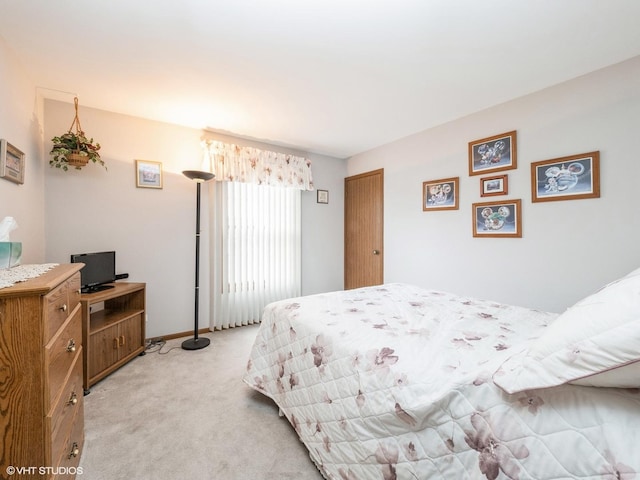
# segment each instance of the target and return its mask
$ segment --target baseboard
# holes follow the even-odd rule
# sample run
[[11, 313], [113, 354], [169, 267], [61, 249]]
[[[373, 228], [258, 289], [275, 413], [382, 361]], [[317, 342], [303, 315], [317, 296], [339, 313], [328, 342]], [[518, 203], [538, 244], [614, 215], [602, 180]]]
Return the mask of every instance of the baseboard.
[[[150, 338], [146, 339], [147, 344], [151, 342], [153, 343], [158, 341], [175, 339], [184, 337], [193, 336], [193, 330], [189, 331], [164, 335]], [[210, 333], [210, 330], [208, 328], [198, 329], [198, 334], [203, 334]]]

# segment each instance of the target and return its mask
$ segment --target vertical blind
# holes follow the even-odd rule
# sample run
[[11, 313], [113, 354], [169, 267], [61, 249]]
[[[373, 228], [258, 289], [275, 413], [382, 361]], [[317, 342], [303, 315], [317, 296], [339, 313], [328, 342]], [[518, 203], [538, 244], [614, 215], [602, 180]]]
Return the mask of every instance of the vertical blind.
[[215, 183], [210, 196], [214, 203], [209, 210], [214, 213], [212, 218], [213, 262], [211, 285], [213, 290], [210, 326], [212, 330], [260, 322], [263, 309], [267, 304], [280, 299], [299, 296], [301, 291], [301, 189], [277, 187], [225, 181]]

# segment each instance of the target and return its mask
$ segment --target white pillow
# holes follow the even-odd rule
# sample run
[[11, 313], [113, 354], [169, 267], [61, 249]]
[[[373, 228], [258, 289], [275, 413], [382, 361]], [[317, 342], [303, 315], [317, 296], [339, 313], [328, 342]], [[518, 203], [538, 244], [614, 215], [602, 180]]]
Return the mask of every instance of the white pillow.
[[600, 373], [569, 382], [569, 383], [586, 386], [608, 387], [625, 388], [636, 388], [640, 387], [640, 360], [636, 362]]
[[568, 383], [593, 386], [631, 388], [640, 387], [640, 268], [607, 285], [597, 292], [581, 300], [562, 314], [526, 349], [506, 360], [494, 374], [494, 382], [509, 394], [529, 389], [543, 388]]

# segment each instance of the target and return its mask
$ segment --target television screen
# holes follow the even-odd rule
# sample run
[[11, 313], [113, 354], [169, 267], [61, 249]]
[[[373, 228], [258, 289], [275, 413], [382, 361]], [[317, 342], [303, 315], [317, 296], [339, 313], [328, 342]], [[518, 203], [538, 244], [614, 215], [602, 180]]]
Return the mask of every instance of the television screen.
[[81, 288], [83, 293], [88, 293], [102, 290], [113, 287], [104, 284], [116, 281], [115, 256], [115, 251], [108, 251], [104, 252], [100, 252], [76, 254], [71, 254], [71, 263], [83, 263], [86, 265], [80, 270], [81, 276]]

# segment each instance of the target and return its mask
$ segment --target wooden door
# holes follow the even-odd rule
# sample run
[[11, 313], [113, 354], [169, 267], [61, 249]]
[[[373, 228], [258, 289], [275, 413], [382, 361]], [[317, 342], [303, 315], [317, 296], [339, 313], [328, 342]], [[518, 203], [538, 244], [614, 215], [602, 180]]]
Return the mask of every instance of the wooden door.
[[345, 178], [345, 289], [349, 289], [382, 284], [384, 280], [383, 269], [384, 262], [383, 239], [383, 205], [384, 169]]

